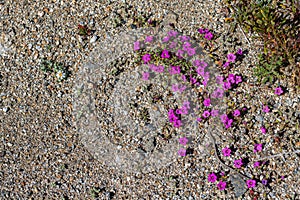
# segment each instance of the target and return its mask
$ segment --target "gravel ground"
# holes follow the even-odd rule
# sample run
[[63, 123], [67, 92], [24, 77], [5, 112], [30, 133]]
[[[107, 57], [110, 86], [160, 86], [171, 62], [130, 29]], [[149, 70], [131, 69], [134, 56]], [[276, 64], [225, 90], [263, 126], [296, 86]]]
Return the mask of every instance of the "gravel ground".
[[[96, 2], [89, 0], [82, 1], [74, 0], [70, 1], [54, 0], [48, 2], [40, 1], [0, 1], [0, 139], [0, 199], [239, 199], [253, 199], [255, 196], [260, 199], [299, 199], [299, 169], [299, 153], [292, 153], [279, 157], [270, 158], [268, 163], [260, 170], [247, 167], [241, 171], [244, 175], [260, 180], [269, 176], [270, 184], [266, 187], [260, 184], [255, 188], [253, 193], [245, 188], [241, 188], [242, 197], [234, 197], [238, 193], [236, 184], [243, 179], [239, 176], [235, 177], [224, 167], [219, 162], [214, 153], [214, 149], [208, 134], [200, 135], [207, 147], [205, 151], [198, 151], [184, 158], [176, 158], [172, 164], [148, 173], [123, 172], [106, 166], [82, 143], [74, 120], [73, 111], [74, 99], [73, 88], [78, 77], [78, 73], [87, 62], [96, 59], [95, 50], [101, 48], [101, 42], [118, 35], [122, 31], [133, 30], [140, 25], [133, 23], [133, 17], [151, 14], [151, 18], [163, 21], [169, 12], [175, 13], [174, 26], [180, 32], [199, 39], [198, 28], [205, 27], [222, 35], [215, 41], [220, 45], [216, 53], [225, 56], [224, 49], [236, 50], [227, 39], [236, 37], [240, 48], [248, 52], [245, 57], [231, 72], [243, 75], [244, 82], [232, 92], [234, 104], [248, 108], [248, 112], [243, 119], [246, 123], [215, 136], [215, 142], [220, 149], [230, 145], [230, 136], [235, 135], [239, 138], [233, 146], [241, 148], [253, 148], [254, 141], [264, 144], [263, 152], [254, 155], [253, 153], [237, 151], [231, 160], [244, 156], [250, 157], [250, 163], [265, 156], [281, 153], [299, 151], [300, 147], [299, 134], [299, 105], [300, 95], [288, 81], [279, 83], [286, 92], [280, 96], [274, 95], [274, 86], [260, 86], [251, 74], [251, 70], [257, 61], [256, 56], [260, 49], [255, 45], [257, 41], [250, 40], [249, 44], [237, 25], [232, 31], [229, 24], [224, 22], [225, 18], [230, 17], [230, 13], [220, 1], [201, 0], [188, 2], [180, 1], [159, 1], [151, 0], [144, 4], [137, 1], [106, 1]], [[43, 58], [60, 62], [68, 68], [69, 77], [63, 81], [57, 81], [58, 74], [44, 73], [40, 68]], [[207, 175], [212, 172], [220, 172], [224, 171], [232, 183], [225, 191], [220, 191], [211, 183], [207, 183]], [[92, 31], [86, 37], [78, 35], [78, 24], [87, 25]], [[264, 114], [260, 112], [262, 103], [270, 105], [272, 112]], [[261, 123], [273, 130], [264, 135], [260, 134]], [[228, 158], [226, 164], [231, 165]]]

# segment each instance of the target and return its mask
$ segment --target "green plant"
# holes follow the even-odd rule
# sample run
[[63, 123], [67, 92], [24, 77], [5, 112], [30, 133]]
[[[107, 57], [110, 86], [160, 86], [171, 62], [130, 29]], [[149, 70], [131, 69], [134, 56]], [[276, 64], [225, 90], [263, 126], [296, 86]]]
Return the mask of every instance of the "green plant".
[[[245, 1], [239, 0], [230, 1], [226, 0], [227, 5], [233, 10], [235, 19], [243, 28], [247, 32], [253, 32], [258, 33], [252, 38], [262, 40], [264, 44], [263, 48], [262, 59], [259, 64], [264, 66], [258, 74], [274, 74], [284, 70], [285, 67], [294, 67], [299, 57], [300, 35], [299, 31], [300, 29], [300, 2], [296, 0], [289, 1], [277, 0], [272, 1], [268, 0]], [[274, 57], [281, 58], [281, 66], [275, 68], [274, 63]], [[265, 71], [269, 69], [273, 71]]]
[[51, 60], [43, 59], [42, 59], [40, 67], [41, 70], [46, 73], [54, 73], [58, 81], [61, 81], [67, 79], [68, 75], [69, 77], [70, 72], [68, 71], [68, 67], [65, 66], [61, 63], [55, 62]]
[[280, 75], [278, 71], [278, 70], [282, 64], [282, 59], [281, 57], [277, 58], [278, 57], [271, 58], [273, 59], [268, 62], [264, 57], [265, 56], [264, 54], [260, 54], [259, 57], [259, 65], [256, 67], [255, 67], [253, 71], [255, 76], [257, 76], [259, 80], [260, 81], [265, 84], [267, 82], [272, 83], [274, 82], [274, 78], [277, 77], [277, 79]]

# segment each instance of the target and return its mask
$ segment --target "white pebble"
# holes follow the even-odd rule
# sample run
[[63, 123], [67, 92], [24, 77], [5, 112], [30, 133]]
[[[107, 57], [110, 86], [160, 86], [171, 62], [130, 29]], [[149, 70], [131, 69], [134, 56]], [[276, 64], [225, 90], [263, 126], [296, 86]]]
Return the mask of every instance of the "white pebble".
[[90, 40], [90, 43], [94, 43], [98, 38], [95, 34]]

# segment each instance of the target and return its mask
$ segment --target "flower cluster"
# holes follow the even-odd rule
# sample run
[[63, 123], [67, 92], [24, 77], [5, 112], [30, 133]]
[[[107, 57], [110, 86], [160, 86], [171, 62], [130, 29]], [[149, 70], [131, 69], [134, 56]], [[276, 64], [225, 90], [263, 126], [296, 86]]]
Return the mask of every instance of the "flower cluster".
[[[209, 182], [214, 183], [216, 182], [218, 178], [216, 174], [214, 173], [212, 173], [208, 175], [208, 180]], [[218, 184], [217, 185], [218, 189], [221, 190], [225, 190], [227, 183], [221, 180], [220, 180]]]

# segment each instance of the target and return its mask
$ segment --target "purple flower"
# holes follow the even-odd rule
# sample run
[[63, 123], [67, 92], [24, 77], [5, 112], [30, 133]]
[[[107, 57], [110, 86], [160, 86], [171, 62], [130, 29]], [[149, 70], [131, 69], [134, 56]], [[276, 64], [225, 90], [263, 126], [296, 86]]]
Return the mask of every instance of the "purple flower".
[[199, 117], [198, 116], [196, 120], [199, 122], [203, 120]]
[[204, 68], [205, 68], [209, 65], [204, 61], [200, 61], [199, 66], [203, 67]]
[[224, 123], [227, 121], [228, 121], [229, 118], [228, 117], [226, 114], [224, 114], [220, 116], [221, 121]]
[[187, 51], [191, 46], [192, 45], [188, 42], [185, 42], [183, 45], [183, 50]]
[[267, 105], [263, 106], [263, 110], [262, 108], [263, 112], [268, 113], [270, 110], [268, 106]]
[[263, 181], [262, 179], [262, 184], [265, 185], [267, 185], [268, 182], [265, 178]]
[[234, 161], [234, 166], [237, 168], [241, 168], [241, 167], [243, 164], [242, 159], [239, 159]]
[[208, 33], [210, 31], [208, 29], [204, 29], [200, 28], [199, 30], [198, 28], [198, 32], [201, 34]]
[[240, 76], [235, 76], [235, 83], [237, 84], [242, 82], [242, 77]]
[[144, 62], [144, 64], [148, 63], [151, 59], [151, 55], [149, 54], [145, 54], [142, 58], [142, 59]]
[[222, 149], [222, 152], [225, 157], [229, 157], [231, 153], [231, 149], [227, 147], [226, 147]]
[[208, 118], [210, 116], [210, 112], [206, 110], [207, 111], [204, 111], [202, 115], [204, 118]]
[[184, 53], [184, 51], [179, 49], [178, 48], [176, 55], [178, 58], [182, 58]]
[[265, 127], [261, 127], [260, 129], [263, 134], [265, 134], [267, 131]]
[[199, 67], [200, 63], [200, 60], [194, 60], [193, 63], [194, 66]]
[[179, 138], [179, 143], [185, 146], [187, 144], [188, 140], [186, 137], [181, 137], [183, 138]]
[[179, 89], [178, 85], [174, 84], [172, 86], [172, 91], [175, 92], [179, 90]]
[[203, 101], [204, 106], [208, 107], [208, 105], [209, 107], [211, 102], [210, 98], [208, 98]]
[[187, 80], [185, 75], [182, 75], [181, 77], [184, 82], [186, 82], [186, 80]]
[[223, 65], [224, 68], [227, 68], [230, 64], [230, 62], [225, 62]]
[[144, 72], [143, 75], [142, 79], [144, 80], [148, 80], [149, 78], [149, 72]]
[[145, 44], [147, 42], [151, 43], [153, 40], [153, 36], [147, 36], [145, 40]]
[[238, 109], [234, 111], [233, 116], [237, 117], [240, 116], [240, 111]]
[[160, 65], [161, 66], [157, 66], [156, 72], [160, 73], [164, 72], [164, 66]]
[[171, 37], [167, 36], [163, 38], [162, 42], [168, 42], [170, 38]]
[[226, 186], [226, 182], [220, 181], [217, 185], [218, 189], [221, 190], [225, 190]]
[[211, 116], [215, 117], [219, 115], [219, 111], [217, 110], [212, 110], [211, 112]]
[[141, 42], [137, 41], [135, 42], [134, 43], [134, 51], [136, 51], [140, 49], [140, 43]]
[[161, 56], [161, 58], [170, 58], [170, 56], [168, 50], [163, 50]]
[[210, 32], [209, 32], [205, 34], [204, 38], [208, 39], [206, 40], [211, 40], [213, 38], [213, 34]]
[[208, 181], [213, 183], [216, 182], [217, 178], [216, 174], [214, 173], [212, 173], [208, 175]]
[[178, 120], [178, 119], [174, 122], [173, 126], [174, 124], [174, 127], [179, 128], [181, 125], [181, 120]]
[[190, 37], [186, 36], [180, 36], [180, 38], [182, 42], [190, 40]]
[[233, 74], [229, 74], [227, 80], [229, 82], [233, 84], [235, 83], [235, 75]]
[[248, 188], [254, 188], [256, 185], [256, 181], [254, 180], [250, 180], [252, 179], [246, 181], [246, 183]]
[[222, 89], [218, 88], [213, 92], [212, 97], [215, 98], [222, 98], [224, 94], [224, 91]]
[[188, 56], [193, 56], [194, 55], [196, 51], [195, 52], [195, 48], [189, 48], [187, 51]]
[[186, 149], [181, 148], [180, 150], [179, 148], [178, 154], [183, 157], [186, 156]]
[[169, 71], [171, 75], [175, 74], [179, 74], [180, 72], [180, 67], [178, 66], [171, 66], [171, 67], [170, 71]]
[[170, 37], [174, 36], [172, 37], [177, 37], [175, 36], [179, 33], [176, 31], [172, 30], [168, 32], [168, 34]]
[[254, 147], [254, 151], [255, 153], [262, 150], [262, 146], [264, 145], [260, 144], [255, 144]]
[[228, 62], [235, 62], [236, 57], [233, 53], [229, 53], [227, 56]]
[[199, 66], [196, 71], [198, 75], [204, 76], [205, 72], [204, 71], [205, 69], [204, 68]]
[[194, 84], [198, 81], [196, 79], [191, 76], [190, 77], [190, 81], [193, 85]]
[[223, 89], [226, 90], [230, 89], [231, 87], [231, 83], [227, 81], [228, 82], [224, 82], [223, 85]]
[[283, 92], [283, 91], [281, 87], [277, 87], [275, 90], [275, 94], [277, 95], [281, 95]]
[[170, 47], [171, 49], [176, 47], [177, 46], [177, 42], [173, 42], [169, 45], [169, 49]]
[[260, 161], [259, 163], [258, 161], [254, 163], [253, 166], [255, 168], [260, 166]]
[[239, 55], [242, 55], [243, 53], [242, 49], [240, 47], [237, 51], [238, 56]]
[[233, 120], [231, 119], [227, 120], [224, 124], [226, 129], [230, 128], [232, 124]]

